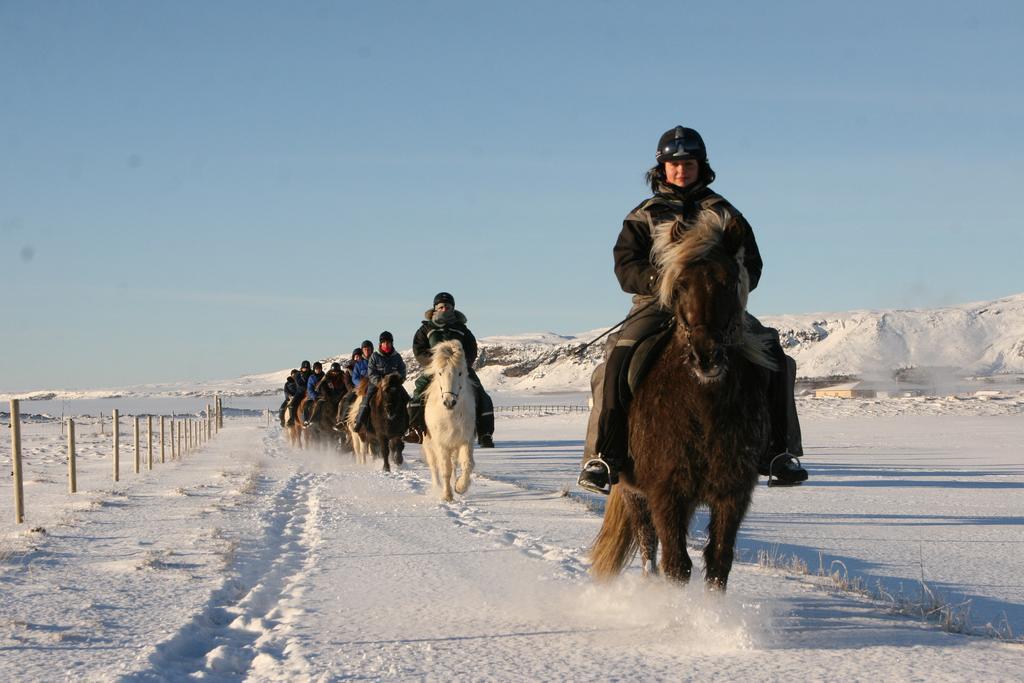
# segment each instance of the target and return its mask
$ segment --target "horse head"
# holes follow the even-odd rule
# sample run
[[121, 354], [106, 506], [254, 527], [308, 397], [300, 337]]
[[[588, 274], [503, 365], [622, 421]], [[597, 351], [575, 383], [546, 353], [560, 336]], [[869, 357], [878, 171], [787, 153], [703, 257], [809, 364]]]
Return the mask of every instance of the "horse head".
[[457, 339], [436, 345], [432, 351], [432, 361], [430, 371], [432, 375], [431, 386], [432, 391], [440, 392], [443, 405], [449, 410], [454, 409], [457, 404], [460, 394], [464, 389], [468, 373], [465, 355], [462, 345]]
[[694, 222], [675, 221], [656, 226], [652, 254], [659, 273], [656, 292], [660, 304], [675, 312], [676, 330], [687, 350], [686, 361], [700, 383], [707, 384], [718, 382], [726, 375], [735, 349], [758, 364], [770, 367], [774, 364], [763, 349], [763, 340], [752, 339], [746, 334], [745, 311], [749, 288], [748, 274], [744, 264], [745, 229], [742, 223], [712, 210], [703, 210]]
[[385, 417], [390, 423], [406, 415], [406, 406], [409, 400], [409, 396], [403, 385], [403, 381], [399, 373], [392, 373], [384, 376], [378, 391], [378, 400], [384, 412]]

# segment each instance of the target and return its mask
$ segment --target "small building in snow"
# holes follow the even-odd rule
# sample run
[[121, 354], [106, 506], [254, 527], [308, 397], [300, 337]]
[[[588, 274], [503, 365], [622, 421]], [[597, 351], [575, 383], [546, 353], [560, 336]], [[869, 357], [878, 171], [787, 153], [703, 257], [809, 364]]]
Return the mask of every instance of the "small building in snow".
[[815, 390], [815, 398], [831, 397], [842, 398], [876, 398], [877, 392], [873, 389], [866, 388], [861, 382], [850, 382], [822, 388]]

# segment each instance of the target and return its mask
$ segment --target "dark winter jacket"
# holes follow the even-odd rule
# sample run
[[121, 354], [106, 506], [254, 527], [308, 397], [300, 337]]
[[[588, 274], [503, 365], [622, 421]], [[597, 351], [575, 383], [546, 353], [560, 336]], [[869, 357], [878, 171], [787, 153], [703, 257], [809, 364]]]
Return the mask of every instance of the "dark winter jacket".
[[355, 387], [359, 387], [362, 378], [366, 376], [368, 372], [368, 359], [359, 359], [361, 360], [354, 361], [351, 373], [352, 382]]
[[301, 392], [294, 377], [288, 377], [284, 386], [284, 390], [286, 398], [290, 399], [294, 397]]
[[370, 384], [377, 385], [386, 375], [398, 372], [403, 382], [406, 377], [406, 366], [401, 356], [398, 352], [393, 350], [387, 354], [383, 354], [379, 350], [373, 352], [369, 361], [369, 369], [368, 373]]
[[309, 379], [313, 374], [311, 370], [309, 371], [300, 371], [298, 378], [296, 380], [296, 396], [300, 396], [307, 395], [307, 390]]
[[459, 311], [454, 311], [456, 320], [446, 325], [437, 324], [433, 319], [435, 311], [432, 309], [425, 312], [425, 319], [413, 339], [413, 352], [416, 359], [423, 368], [427, 368], [431, 365], [432, 353], [432, 347], [444, 341], [459, 340], [462, 344], [468, 367], [472, 367], [478, 355], [477, 342], [473, 334], [466, 326], [467, 318]]
[[728, 201], [703, 185], [684, 191], [669, 185], [661, 184], [657, 193], [631, 211], [625, 219], [613, 252], [615, 264], [615, 273], [622, 289], [627, 293], [645, 295], [654, 295], [657, 276], [657, 271], [651, 260], [650, 254], [653, 243], [652, 231], [654, 226], [680, 218], [685, 221], [693, 221], [702, 209], [711, 209], [721, 214], [727, 211], [733, 220], [741, 222], [746, 232], [744, 247], [744, 262], [749, 275], [749, 287], [751, 291], [757, 286], [763, 265], [753, 232], [748, 222]]
[[306, 391], [308, 400], [316, 400], [317, 396], [317, 385], [323, 377], [323, 374], [317, 375], [316, 373], [312, 373], [307, 381], [307, 387]]

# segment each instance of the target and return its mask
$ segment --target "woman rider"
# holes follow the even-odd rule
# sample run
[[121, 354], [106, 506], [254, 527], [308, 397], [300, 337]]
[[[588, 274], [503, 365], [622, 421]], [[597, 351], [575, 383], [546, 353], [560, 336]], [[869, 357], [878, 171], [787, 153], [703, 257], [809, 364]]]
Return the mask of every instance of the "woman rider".
[[[609, 338], [605, 363], [597, 368], [592, 379], [593, 405], [584, 452], [584, 467], [577, 482], [586, 489], [607, 494], [618, 479], [618, 472], [629, 465], [627, 417], [630, 397], [619, 391], [619, 376], [628, 365], [636, 343], [669, 326], [673, 312], [658, 306], [654, 294], [658, 273], [650, 257], [653, 227], [674, 220], [692, 222], [705, 209], [728, 214], [745, 226], [744, 262], [749, 274], [750, 291], [755, 288], [761, 275], [762, 263], [753, 233], [745, 218], [725, 199], [708, 188], [716, 176], [708, 162], [705, 144], [696, 130], [678, 126], [661, 135], [658, 143], [655, 166], [645, 176], [654, 194], [627, 215], [613, 251], [616, 275], [623, 290], [633, 295], [633, 305], [626, 323], [619, 333]], [[763, 326], [748, 314], [753, 332], [772, 332], [775, 339], [772, 352], [781, 370], [772, 374], [769, 397], [772, 420], [772, 442], [759, 467], [760, 474], [772, 476], [779, 484], [798, 484], [807, 479], [807, 473], [795, 458], [803, 453], [793, 394], [795, 362], [783, 353], [776, 331]]]

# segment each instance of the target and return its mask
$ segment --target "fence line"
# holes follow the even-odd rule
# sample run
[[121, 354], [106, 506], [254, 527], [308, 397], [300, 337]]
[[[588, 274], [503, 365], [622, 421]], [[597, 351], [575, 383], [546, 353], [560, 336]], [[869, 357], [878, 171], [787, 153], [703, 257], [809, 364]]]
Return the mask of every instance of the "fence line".
[[493, 409], [497, 412], [535, 412], [539, 411], [555, 413], [589, 412], [590, 408], [586, 405], [574, 404], [554, 404], [552, 405], [495, 405]]
[[[25, 519], [25, 510], [22, 457], [20, 399], [10, 399], [10, 427], [12, 443], [12, 474], [14, 488], [15, 524], [22, 524]], [[181, 457], [182, 424], [188, 428], [188, 436], [191, 440], [191, 446], [194, 450], [210, 442], [223, 426], [223, 407], [220, 397], [216, 396], [213, 403], [206, 404], [206, 414], [203, 418], [182, 419], [177, 430], [178, 442], [178, 456]], [[67, 426], [68, 493], [77, 493], [77, 463], [75, 421], [73, 417], [61, 417], [61, 434]], [[120, 415], [118, 409], [112, 409], [112, 477], [115, 482], [120, 481]], [[141, 472], [140, 420], [138, 415], [133, 415], [133, 440], [134, 474]], [[149, 414], [147, 418], [147, 434], [148, 469], [153, 470], [153, 415]], [[160, 463], [166, 462], [166, 416], [161, 414], [159, 423]], [[180, 421], [172, 419], [170, 436], [173, 459], [175, 441], [175, 423]], [[100, 428], [100, 438], [104, 437], [104, 417], [101, 412], [98, 418]]]

